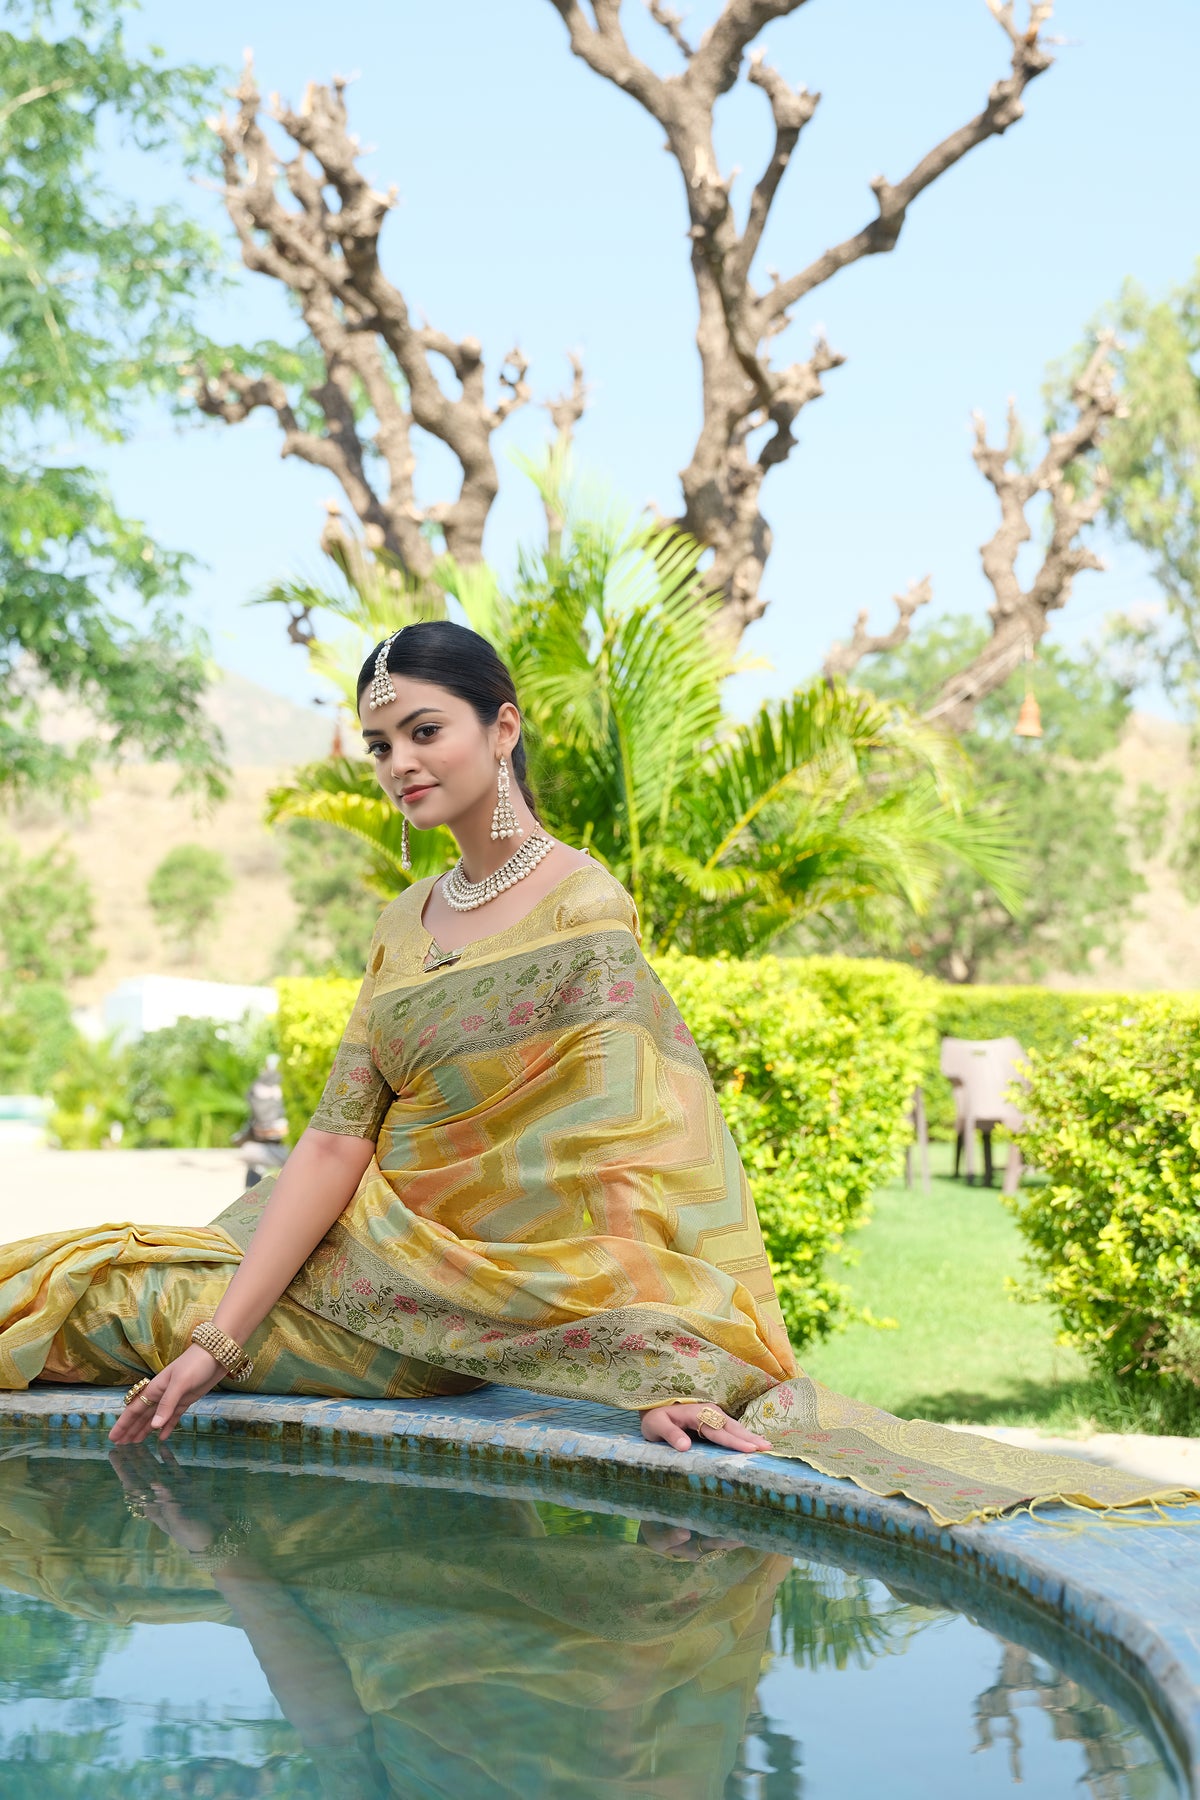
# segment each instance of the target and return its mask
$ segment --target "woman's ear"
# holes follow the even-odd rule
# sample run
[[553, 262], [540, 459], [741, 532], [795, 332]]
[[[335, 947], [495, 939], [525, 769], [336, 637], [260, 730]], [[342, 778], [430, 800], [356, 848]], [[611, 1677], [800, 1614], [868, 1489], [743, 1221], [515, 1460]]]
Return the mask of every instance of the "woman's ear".
[[499, 709], [496, 722], [496, 745], [499, 752], [504, 755], [510, 755], [521, 734], [521, 718], [517, 707], [509, 702], [503, 702]]

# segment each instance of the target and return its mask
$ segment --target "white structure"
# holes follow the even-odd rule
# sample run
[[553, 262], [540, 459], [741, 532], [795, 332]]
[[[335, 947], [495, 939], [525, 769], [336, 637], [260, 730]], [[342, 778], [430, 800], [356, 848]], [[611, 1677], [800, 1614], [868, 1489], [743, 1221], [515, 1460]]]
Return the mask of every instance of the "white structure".
[[182, 1018], [201, 1018], [233, 1023], [239, 1022], [248, 1014], [259, 1018], [273, 1015], [277, 1009], [277, 994], [273, 987], [230, 984], [171, 976], [149, 975], [127, 979], [103, 999], [102, 1010], [104, 1031], [123, 1044], [134, 1042], [147, 1033], [173, 1026]]

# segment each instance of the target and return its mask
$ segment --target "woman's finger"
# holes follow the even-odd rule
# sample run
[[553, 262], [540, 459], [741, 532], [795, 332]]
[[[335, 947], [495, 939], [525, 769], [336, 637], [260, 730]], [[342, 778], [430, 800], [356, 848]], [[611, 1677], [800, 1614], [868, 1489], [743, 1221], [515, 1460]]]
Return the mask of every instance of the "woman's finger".
[[142, 1443], [150, 1428], [150, 1423], [159, 1397], [168, 1386], [169, 1380], [165, 1372], [160, 1372], [151, 1379], [149, 1384], [124, 1410], [109, 1433], [110, 1441], [127, 1444]]
[[678, 1450], [689, 1449], [691, 1441], [686, 1432], [667, 1409], [654, 1409], [643, 1416], [643, 1434], [650, 1442], [661, 1441]]

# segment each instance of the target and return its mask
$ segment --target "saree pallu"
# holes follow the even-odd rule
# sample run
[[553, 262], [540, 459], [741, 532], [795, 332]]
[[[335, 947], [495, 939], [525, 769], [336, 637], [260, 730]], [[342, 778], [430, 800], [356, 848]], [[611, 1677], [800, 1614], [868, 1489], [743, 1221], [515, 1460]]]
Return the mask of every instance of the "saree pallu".
[[[371, 944], [366, 975], [312, 1126], [373, 1141], [377, 1150], [351, 1202], [250, 1343], [261, 1391], [413, 1394], [456, 1391], [486, 1381], [641, 1410], [673, 1400], [711, 1401], [770, 1438], [774, 1450], [881, 1494], [905, 1493], [943, 1522], [990, 1516], [1031, 1498], [1053, 1496], [1112, 1506], [1150, 1497], [1144, 1480], [901, 1420], [828, 1391], [796, 1371], [745, 1175], [702, 1057], [675, 1006], [640, 951], [633, 902], [605, 871], [587, 867], [570, 873], [515, 927], [443, 954], [420, 923], [431, 881], [416, 884], [384, 911]], [[169, 1361], [213, 1307], [224, 1269], [249, 1244], [272, 1186], [264, 1180], [201, 1234], [125, 1227], [0, 1249], [0, 1385], [23, 1386], [39, 1374], [98, 1381]]]

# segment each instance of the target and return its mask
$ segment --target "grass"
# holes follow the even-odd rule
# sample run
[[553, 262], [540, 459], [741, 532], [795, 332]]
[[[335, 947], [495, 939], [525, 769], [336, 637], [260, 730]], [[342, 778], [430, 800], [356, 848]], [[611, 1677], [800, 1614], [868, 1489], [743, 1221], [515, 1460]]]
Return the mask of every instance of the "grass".
[[1031, 1426], [1068, 1435], [1093, 1429], [1154, 1432], [1196, 1431], [1200, 1425], [1194, 1404], [1128, 1389], [1094, 1373], [1079, 1353], [1056, 1343], [1056, 1319], [1049, 1307], [1017, 1303], [1006, 1289], [1006, 1277], [1022, 1277], [1022, 1240], [998, 1190], [975, 1188], [949, 1178], [950, 1148], [934, 1144], [932, 1192], [894, 1182], [875, 1197], [873, 1218], [853, 1243], [856, 1260], [833, 1271], [850, 1289], [854, 1305], [896, 1322], [896, 1330], [855, 1323], [801, 1357], [805, 1370], [826, 1385], [903, 1415], [943, 1422]]

